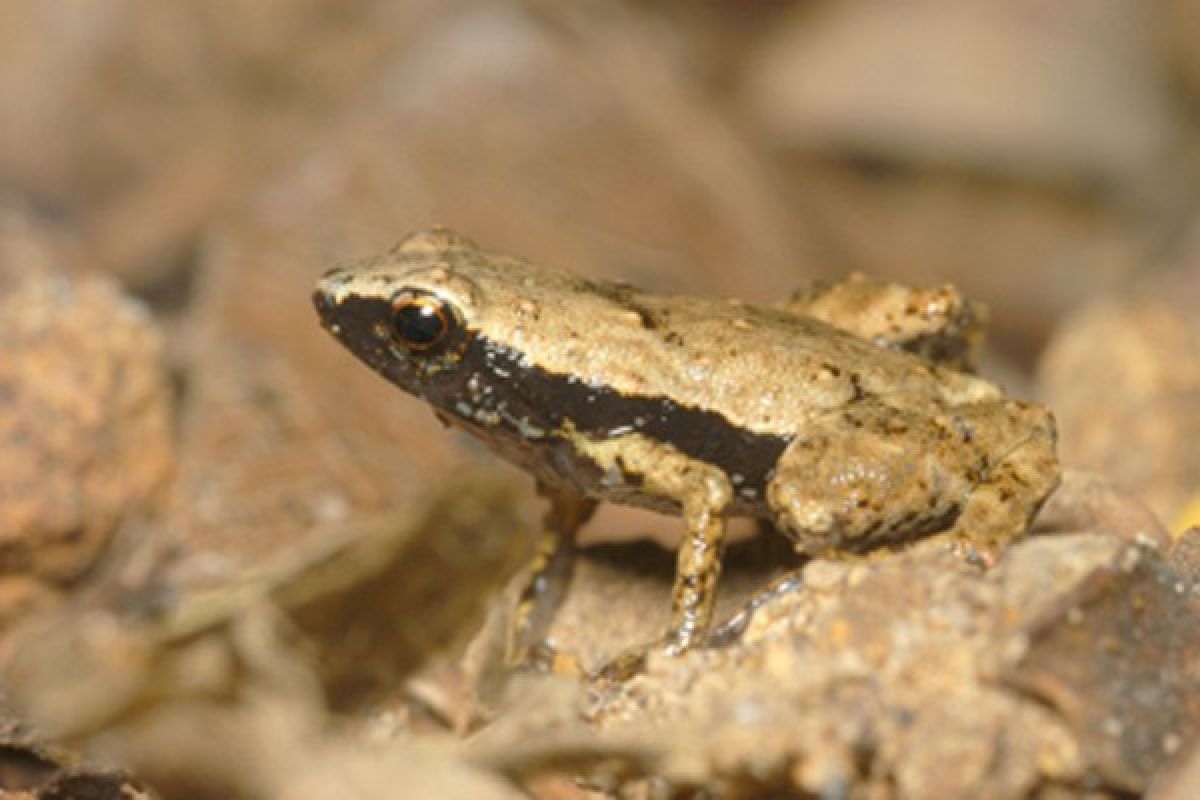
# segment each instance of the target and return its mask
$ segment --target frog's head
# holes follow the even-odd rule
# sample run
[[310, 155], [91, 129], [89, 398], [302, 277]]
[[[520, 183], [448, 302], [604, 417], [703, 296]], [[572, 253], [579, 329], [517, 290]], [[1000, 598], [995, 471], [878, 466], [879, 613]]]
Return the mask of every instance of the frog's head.
[[[596, 418], [610, 410], [619, 421], [600, 419], [595, 426], [624, 425], [628, 402], [600, 402], [611, 393], [608, 376], [639, 369], [624, 354], [637, 352], [635, 344], [654, 334], [651, 326], [628, 300], [636, 298], [627, 287], [589, 282], [572, 275], [541, 270], [528, 262], [479, 250], [467, 238], [439, 229], [410, 236], [383, 257], [337, 267], [320, 278], [313, 299], [323, 326], [364, 363], [401, 388], [441, 410], [443, 420], [456, 421], [494, 444], [502, 439], [524, 446], [545, 439], [567, 419]], [[626, 346], [621, 350], [588, 347], [597, 337]]]
[[481, 303], [479, 287], [458, 264], [476, 250], [469, 241], [443, 229], [412, 236], [383, 257], [335, 267], [320, 278], [312, 298], [322, 325], [363, 362], [400, 387], [440, 406], [452, 401], [453, 387], [460, 382], [461, 363], [470, 343]]

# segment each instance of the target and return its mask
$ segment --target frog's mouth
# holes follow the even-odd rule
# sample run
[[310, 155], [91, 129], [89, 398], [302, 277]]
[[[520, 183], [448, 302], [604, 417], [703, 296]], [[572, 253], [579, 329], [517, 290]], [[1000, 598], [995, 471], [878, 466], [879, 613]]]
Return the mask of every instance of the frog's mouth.
[[390, 303], [382, 298], [338, 291], [336, 287], [327, 287], [328, 275], [313, 292], [312, 299], [322, 327], [358, 358], [374, 370], [407, 391], [416, 392], [416, 366], [409, 354], [392, 342], [389, 325]]
[[462, 394], [461, 351], [470, 337], [464, 331], [455, 346], [427, 352], [414, 351], [397, 341], [392, 326], [393, 304], [391, 300], [374, 294], [358, 294], [338, 285], [336, 273], [332, 273], [319, 283], [311, 298], [322, 326], [349, 351], [373, 370], [404, 391], [422, 398], [435, 407], [453, 409], [456, 401]]

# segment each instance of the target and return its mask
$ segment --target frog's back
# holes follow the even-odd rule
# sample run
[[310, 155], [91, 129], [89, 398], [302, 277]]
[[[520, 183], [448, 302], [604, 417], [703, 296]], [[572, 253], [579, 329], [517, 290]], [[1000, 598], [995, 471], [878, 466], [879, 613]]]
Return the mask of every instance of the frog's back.
[[390, 254], [391, 267], [409, 275], [434, 274], [437, 281], [453, 281], [471, 286], [467, 324], [494, 346], [534, 363], [537, 368], [582, 386], [603, 387], [626, 397], [665, 398], [680, 406], [718, 413], [730, 422], [753, 432], [788, 436], [813, 415], [841, 407], [863, 396], [876, 396], [899, 408], [927, 409], [995, 398], [999, 390], [979, 379], [943, 369], [919, 358], [881, 348], [817, 320], [733, 300], [659, 295], [619, 283], [586, 279], [569, 273], [544, 270], [520, 259], [480, 251], [469, 241], [447, 231], [434, 231], [409, 238]]
[[[817, 320], [729, 300], [655, 295], [620, 284], [585, 280], [556, 273], [528, 273], [529, 265], [512, 261], [512, 274], [490, 287], [483, 331], [526, 352], [536, 352], [542, 369], [573, 378], [586, 385], [605, 385], [626, 396], [668, 396], [681, 405], [717, 410], [732, 423], [763, 433], [784, 433], [789, 419], [799, 426], [809, 415], [840, 407], [864, 395], [880, 396], [896, 407], [926, 408], [994, 398], [999, 392], [983, 380], [945, 370], [916, 357], [884, 349]], [[513, 274], [538, 280], [510, 283]]]

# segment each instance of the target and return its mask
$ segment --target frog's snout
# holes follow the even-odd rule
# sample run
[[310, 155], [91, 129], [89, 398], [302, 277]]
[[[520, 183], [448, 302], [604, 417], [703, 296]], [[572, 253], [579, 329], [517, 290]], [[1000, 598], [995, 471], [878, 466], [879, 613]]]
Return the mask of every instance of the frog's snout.
[[344, 267], [335, 267], [325, 272], [318, 280], [312, 295], [313, 304], [324, 326], [328, 328], [339, 311], [345, 293], [344, 288], [353, 278], [352, 272]]
[[322, 326], [328, 328], [337, 305], [333, 295], [324, 285], [323, 279], [313, 291], [312, 296], [313, 305], [321, 322]]

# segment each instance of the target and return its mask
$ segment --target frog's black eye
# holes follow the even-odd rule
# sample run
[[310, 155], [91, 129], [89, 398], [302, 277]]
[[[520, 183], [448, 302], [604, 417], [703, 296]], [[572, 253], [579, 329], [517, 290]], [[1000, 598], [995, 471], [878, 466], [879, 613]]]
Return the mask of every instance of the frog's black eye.
[[441, 298], [431, 293], [420, 291], [405, 291], [395, 296], [392, 302], [392, 326], [395, 337], [405, 346], [414, 351], [427, 352], [445, 344], [449, 340], [457, 325], [457, 320], [452, 308]]

